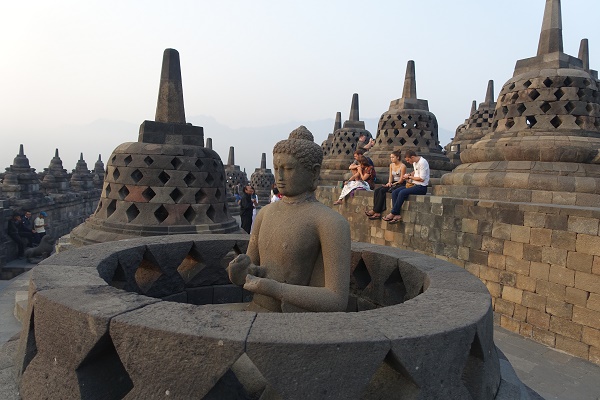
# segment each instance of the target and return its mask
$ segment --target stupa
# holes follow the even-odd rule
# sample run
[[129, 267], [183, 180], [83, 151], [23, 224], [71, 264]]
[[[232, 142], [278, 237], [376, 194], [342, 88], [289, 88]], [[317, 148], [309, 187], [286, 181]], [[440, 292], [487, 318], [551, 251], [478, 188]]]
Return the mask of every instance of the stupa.
[[87, 190], [94, 188], [94, 176], [88, 168], [87, 164], [83, 157], [83, 153], [81, 153], [75, 169], [72, 172], [70, 183], [72, 188], [76, 191], [80, 191]]
[[94, 168], [92, 172], [93, 176], [93, 178], [94, 186], [101, 189], [103, 185], [103, 182], [105, 173], [105, 169], [104, 164], [101, 159], [101, 154], [98, 154], [98, 159], [94, 165]]
[[239, 214], [239, 206], [235, 199], [235, 195], [242, 190], [243, 186], [247, 184], [248, 180], [246, 173], [242, 171], [238, 165], [235, 165], [235, 160], [234, 147], [230, 146], [227, 165], [225, 166], [225, 170], [227, 182], [227, 187], [228, 205], [230, 212], [234, 215]]
[[40, 181], [34, 169], [30, 167], [29, 161], [24, 152], [23, 144], [21, 144], [18, 155], [14, 159], [13, 164], [6, 168], [2, 184], [2, 188], [3, 196], [10, 198], [21, 199], [29, 199], [42, 197], [44, 195], [40, 190]]
[[378, 126], [378, 131], [373, 148], [369, 151], [368, 155], [373, 161], [376, 167], [387, 168], [390, 162], [390, 153], [395, 150], [405, 150], [412, 149], [425, 158], [429, 163], [431, 171], [431, 178], [438, 178], [443, 174], [451, 170], [453, 166], [443, 152], [438, 139], [438, 124], [435, 115], [429, 111], [428, 101], [417, 98], [416, 86], [415, 65], [414, 61], [410, 60], [407, 65], [402, 98], [391, 101], [388, 111], [384, 112], [380, 118]]
[[360, 136], [362, 134], [372, 137], [371, 133], [365, 129], [365, 122], [359, 120], [359, 107], [358, 94], [353, 94], [349, 119], [345, 121], [341, 129], [338, 129], [336, 124], [331, 141], [331, 146], [327, 145], [330, 151], [324, 152], [324, 156], [320, 178], [320, 185], [335, 185], [340, 181], [344, 180], [344, 176], [349, 172], [348, 167], [354, 161], [353, 154]]
[[271, 170], [266, 167], [266, 153], [262, 153], [261, 160], [261, 164], [260, 168], [256, 168], [254, 172], [251, 176], [250, 183], [253, 187], [258, 198], [259, 206], [263, 206], [270, 203], [271, 195], [271, 190], [275, 182], [275, 178]]
[[493, 80], [489, 80], [487, 88], [485, 101], [475, 108], [476, 103], [474, 100], [472, 109], [469, 118], [457, 128], [453, 140], [445, 148], [450, 159], [456, 165], [460, 164], [460, 153], [470, 147], [489, 132], [491, 128], [493, 120], [493, 116], [496, 105], [494, 98], [494, 91]]
[[333, 142], [333, 138], [336, 131], [342, 128], [341, 121], [341, 112], [337, 112], [332, 133], [330, 133], [325, 141], [323, 141], [321, 146], [323, 151], [324, 156], [330, 154]]
[[204, 147], [203, 128], [186, 123], [185, 116], [179, 54], [175, 49], [166, 49], [164, 53], [155, 121], [144, 121], [141, 125], [137, 142], [123, 143], [116, 148], [107, 163], [107, 171], [104, 181], [104, 188], [96, 211], [85, 223], [75, 228], [71, 233], [71, 241], [75, 246], [142, 236], [163, 235], [179, 233], [224, 233], [237, 232], [240, 228], [228, 212], [225, 173], [218, 153]]
[[[463, 164], [442, 178], [442, 186], [434, 187], [434, 193], [443, 196], [540, 203], [597, 207], [600, 202], [600, 96], [597, 79], [581, 59], [563, 53], [561, 6], [560, 0], [546, 0], [544, 15], [537, 56], [517, 61], [513, 77], [503, 86], [498, 98], [491, 132], [461, 154]], [[587, 59], [584, 48], [582, 58]]]
[[43, 189], [47, 193], [63, 193], [69, 190], [70, 186], [70, 180], [67, 171], [63, 167], [62, 161], [59, 155], [59, 150], [55, 148], [55, 155], [51, 160], [49, 166], [45, 169], [42, 184]]

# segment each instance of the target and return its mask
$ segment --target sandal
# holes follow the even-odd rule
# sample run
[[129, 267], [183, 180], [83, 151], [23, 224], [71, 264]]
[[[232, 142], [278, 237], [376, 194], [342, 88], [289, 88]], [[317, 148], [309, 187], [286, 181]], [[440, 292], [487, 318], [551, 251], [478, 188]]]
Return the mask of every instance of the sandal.
[[378, 213], [376, 213], [372, 210], [366, 210], [365, 213], [366, 216], [371, 217], [377, 214]]
[[389, 222], [393, 220], [395, 216], [396, 215], [389, 213], [391, 214], [389, 214], [384, 217], [382, 217], [382, 220]]
[[377, 220], [381, 219], [381, 214], [375, 213], [369, 216], [368, 217], [369, 220]]
[[390, 221], [389, 222], [390, 224], [394, 224], [399, 223], [402, 221], [402, 217], [398, 215], [396, 216]]
[[338, 205], [342, 204], [342, 200], [338, 200], [334, 202], [333, 205]]

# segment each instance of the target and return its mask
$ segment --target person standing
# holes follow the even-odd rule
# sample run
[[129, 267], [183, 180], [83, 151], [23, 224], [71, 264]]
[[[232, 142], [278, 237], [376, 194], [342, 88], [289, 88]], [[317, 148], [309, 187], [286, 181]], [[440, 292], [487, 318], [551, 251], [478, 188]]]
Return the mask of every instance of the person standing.
[[248, 233], [250, 233], [252, 225], [254, 208], [258, 203], [255, 197], [253, 199], [254, 190], [252, 186], [246, 185], [241, 196], [240, 205], [240, 210], [241, 228]]
[[33, 247], [34, 243], [34, 235], [35, 231], [33, 227], [33, 223], [31, 219], [32, 214], [27, 210], [24, 215], [21, 219], [19, 226], [19, 236], [26, 239], [28, 247]]
[[41, 212], [40, 212], [37, 218], [36, 217], [33, 224], [34, 226], [35, 236], [34, 240], [36, 241], [34, 242], [40, 243], [42, 238], [45, 236], [46, 232], [45, 230], [47, 226], [47, 224], [45, 221], [45, 217], [47, 217], [47, 213], [43, 211]]
[[427, 187], [429, 183], [430, 175], [429, 163], [422, 156], [418, 156], [413, 150], [407, 150], [405, 154], [405, 162], [413, 164], [413, 173], [403, 175], [403, 177], [407, 182], [406, 187], [402, 187], [397, 189], [392, 192], [392, 208], [391, 213], [381, 219], [383, 219], [391, 224], [398, 223], [403, 219], [400, 215], [402, 204], [409, 195], [423, 195], [427, 194]]
[[8, 236], [14, 241], [16, 242], [18, 249], [18, 258], [22, 258], [24, 254], [24, 247], [23, 243], [22, 238], [19, 233], [21, 224], [21, 216], [15, 212], [12, 217], [9, 221], [7, 231]]

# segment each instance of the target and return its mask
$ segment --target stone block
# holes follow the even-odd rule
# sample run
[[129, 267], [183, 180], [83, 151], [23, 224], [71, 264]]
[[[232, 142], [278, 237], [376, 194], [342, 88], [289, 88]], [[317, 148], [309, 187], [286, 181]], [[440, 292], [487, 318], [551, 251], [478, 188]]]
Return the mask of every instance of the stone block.
[[542, 262], [544, 263], [553, 264], [566, 267], [567, 254], [567, 250], [554, 248], [550, 247], [542, 247]]
[[587, 254], [573, 251], [569, 251], [567, 255], [567, 268], [577, 271], [583, 272], [590, 273], [592, 272], [592, 268], [594, 256]]
[[508, 240], [507, 239], [504, 243], [504, 245], [503, 254], [509, 256], [519, 259], [523, 258], [523, 243], [516, 242]]
[[535, 327], [546, 330], [549, 328], [550, 316], [544, 312], [529, 308], [527, 314], [527, 322]]
[[522, 299], [522, 305], [528, 308], [534, 309], [538, 311], [544, 312], [545, 310], [547, 298], [546, 297], [535, 293], [524, 291]]
[[521, 335], [528, 338], [531, 338], [533, 334], [533, 326], [529, 324], [525, 323], [521, 323], [521, 325], [519, 333]]
[[546, 218], [545, 228], [551, 229], [554, 230], [559, 230], [566, 231], [568, 228], [568, 216], [566, 215], [547, 215]]
[[589, 346], [576, 340], [557, 334], [556, 337], [555, 348], [584, 359], [588, 359], [589, 350]]
[[517, 288], [522, 290], [531, 292], [535, 292], [537, 281], [536, 283], [536, 279], [531, 277], [518, 274], [516, 276], [516, 286]]
[[592, 273], [600, 276], [600, 256], [594, 256], [594, 260], [592, 266]]
[[[256, 314], [251, 312], [214, 311], [195, 306], [162, 302], [154, 305], [122, 314], [111, 321], [110, 334], [116, 349], [133, 383], [133, 388], [128, 396], [132, 398], [158, 398], [169, 396], [176, 398], [203, 398], [215, 385], [219, 380], [244, 353], [246, 339]], [[182, 359], [188, 367], [193, 364], [194, 368], [182, 368]], [[183, 385], [173, 384], [176, 382], [187, 382]]]
[[498, 298], [501, 296], [502, 286], [498, 283], [489, 281], [485, 283], [488, 290], [489, 291], [492, 298]]
[[582, 330], [582, 336], [581, 341], [584, 343], [600, 349], [600, 330], [588, 327], [583, 327]]
[[582, 290], [592, 293], [600, 294], [600, 276], [594, 274], [590, 274], [583, 272], [575, 271], [575, 287]]
[[551, 242], [552, 230], [544, 228], [531, 228], [530, 235], [530, 244], [538, 246], [550, 246]]
[[508, 256], [506, 259], [506, 270], [512, 272], [523, 275], [528, 276], [529, 274], [531, 262], [513, 257]]
[[570, 232], [554, 230], [552, 232], [551, 247], [568, 250], [574, 251], [576, 246], [576, 240], [577, 234], [574, 232]]
[[477, 234], [478, 232], [478, 220], [466, 218], [462, 218], [462, 226], [461, 231], [464, 232], [468, 233]]
[[488, 255], [487, 265], [491, 268], [495, 268], [500, 270], [504, 270], [506, 267], [506, 256], [497, 253], [491, 252]]
[[513, 319], [518, 320], [516, 321], [522, 322], [526, 321], [527, 313], [527, 308], [521, 305], [517, 304], [515, 304], [514, 312], [513, 315]]
[[577, 306], [573, 306], [573, 316], [572, 321], [576, 323], [596, 329], [600, 329], [600, 312]]
[[600, 311], [600, 294], [594, 293], [590, 293], [587, 302], [585, 306], [589, 309], [597, 311]]
[[243, 292], [242, 287], [232, 284], [226, 285], [214, 285], [213, 288], [214, 289], [213, 296], [213, 304], [241, 303], [243, 299]]
[[563, 318], [571, 320], [572, 316], [573, 305], [564, 301], [548, 298], [546, 304], [546, 313]]
[[586, 218], [575, 216], [569, 216], [568, 221], [568, 230], [571, 232], [580, 233], [594, 236], [598, 235], [599, 229], [599, 220], [595, 218]]
[[538, 280], [536, 286], [536, 293], [556, 300], [564, 300], [566, 292], [566, 286], [550, 282]]
[[598, 256], [600, 255], [600, 236], [595, 236], [584, 234], [577, 234], [576, 245], [576, 251], [580, 252], [593, 255]]
[[487, 251], [479, 250], [472, 248], [471, 249], [469, 255], [469, 261], [473, 263], [484, 265], [487, 263], [488, 259], [488, 253]]
[[590, 294], [586, 291], [572, 287], [567, 287], [566, 292], [565, 301], [571, 304], [576, 305], [582, 307], [586, 307], [587, 301]]
[[496, 300], [495, 298], [494, 311], [497, 313], [499, 313], [505, 316], [511, 317], [513, 316], [515, 304], [512, 302], [498, 298]]
[[532, 338], [536, 341], [551, 347], [555, 347], [555, 340], [556, 334], [550, 332], [545, 329], [541, 329], [533, 325], [532, 330]]
[[488, 236], [483, 236], [482, 239], [482, 245], [481, 249], [488, 252], [493, 253], [502, 254], [503, 252], [504, 244], [504, 240], [495, 238]]
[[575, 283], [575, 271], [558, 265], [551, 265], [550, 270], [549, 277], [549, 281], [555, 283], [570, 287], [573, 287]]
[[542, 228], [545, 226], [545, 222], [546, 214], [537, 212], [524, 212], [524, 226], [535, 228]]
[[600, 365], [600, 348], [595, 348], [597, 347], [590, 346], [589, 355], [589, 361], [594, 363]]
[[530, 261], [541, 262], [542, 256], [542, 247], [540, 246], [529, 244], [524, 244], [523, 247], [523, 259]]
[[536, 279], [543, 280], [548, 280], [549, 276], [550, 265], [546, 263], [536, 262], [531, 262], [530, 269], [530, 276]]
[[505, 240], [510, 240], [511, 236], [511, 233], [512, 225], [504, 223], [497, 222], [493, 224], [492, 229], [492, 237]]
[[214, 291], [213, 286], [206, 286], [203, 287], [186, 288], [187, 296], [189, 304], [200, 305], [213, 304], [213, 295]]
[[508, 317], [504, 315], [501, 315], [501, 321], [500, 325], [504, 328], [510, 331], [515, 333], [519, 333], [520, 329], [520, 322], [512, 318]]
[[480, 266], [480, 277], [482, 280], [496, 282], [500, 282], [499, 272], [500, 272], [498, 269], [486, 267], [487, 266]]
[[[284, 399], [309, 399], [323, 397], [323, 393], [330, 393], [339, 398], [352, 398], [366, 390], [373, 376], [384, 363], [384, 359], [390, 350], [390, 341], [383, 335], [372, 328], [369, 323], [357, 322], [353, 315], [341, 313], [332, 313], [327, 316], [331, 323], [323, 324], [320, 313], [306, 313], [284, 314], [261, 314], [257, 315], [247, 339], [246, 352], [249, 358], [277, 393]], [[346, 379], [348, 369], [356, 372], [351, 380]]]
[[518, 304], [522, 304], [523, 290], [508, 286], [504, 286], [503, 289], [502, 294], [502, 298], [505, 300]]
[[531, 228], [526, 226], [513, 225], [511, 229], [511, 241], [515, 242], [524, 243], [530, 243], [530, 236]]
[[514, 287], [516, 284], [516, 274], [512, 272], [502, 271], [501, 270], [499, 274], [500, 284], [507, 286]]
[[[470, 253], [470, 249], [468, 247], [460, 246], [458, 248], [458, 258], [461, 260], [469, 260]], [[600, 270], [600, 261], [599, 264], [598, 262]]]

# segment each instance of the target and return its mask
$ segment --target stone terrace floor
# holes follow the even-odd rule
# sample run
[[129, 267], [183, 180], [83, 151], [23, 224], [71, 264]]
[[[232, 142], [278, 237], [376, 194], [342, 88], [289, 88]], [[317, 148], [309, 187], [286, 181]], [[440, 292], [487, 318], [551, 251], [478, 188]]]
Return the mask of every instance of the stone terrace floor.
[[[530, 340], [496, 326], [494, 332], [494, 340], [498, 348], [506, 355], [522, 382], [535, 391], [546, 400], [600, 400], [600, 366], [569, 355]], [[9, 281], [0, 281], [0, 399], [10, 400], [19, 398], [14, 384], [11, 358], [15, 343], [2, 347], [8, 340], [20, 331], [21, 326], [14, 316], [15, 292], [20, 291], [27, 291], [29, 273], [25, 273]], [[31, 266], [21, 259], [9, 263], [8, 267], [27, 267]], [[532, 399], [541, 398], [532, 394]]]

